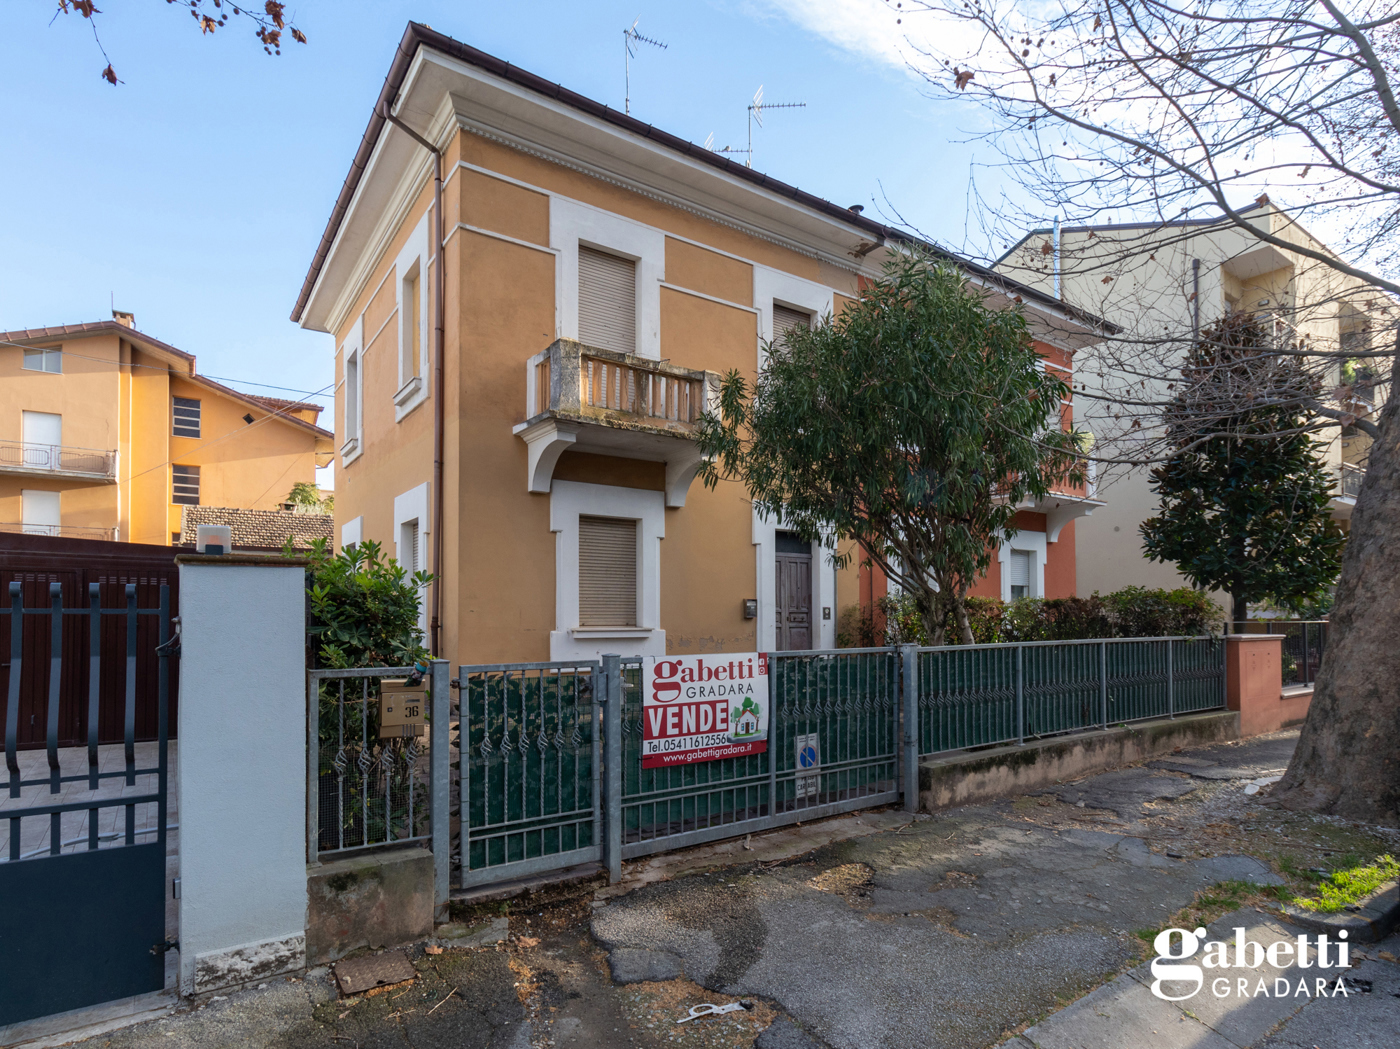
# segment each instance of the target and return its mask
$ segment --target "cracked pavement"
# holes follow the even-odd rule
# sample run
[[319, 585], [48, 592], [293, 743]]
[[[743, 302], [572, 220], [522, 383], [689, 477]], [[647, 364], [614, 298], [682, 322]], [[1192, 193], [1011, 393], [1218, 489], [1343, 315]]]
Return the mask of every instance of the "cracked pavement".
[[[325, 974], [276, 981], [84, 1043], [96, 1047], [202, 1046], [333, 1047], [726, 1046], [766, 1049], [864, 1049], [991, 1046], [1016, 1038], [1019, 1045], [1137, 1045], [1138, 1041], [1095, 1040], [1073, 1024], [1089, 1003], [1130, 981], [1144, 957], [1143, 931], [1156, 932], [1218, 882], [1246, 883], [1236, 891], [1284, 882], [1281, 873], [1351, 852], [1394, 848], [1394, 839], [1335, 820], [1280, 812], [1246, 788], [1286, 767], [1296, 731], [1196, 749], [1019, 797], [914, 818], [893, 812], [846, 817], [846, 838], [838, 820], [676, 856], [668, 873], [654, 860], [633, 864], [623, 885], [540, 904], [517, 900], [510, 916], [511, 944], [432, 955], [409, 949], [421, 976], [409, 990], [348, 1003], [337, 999]], [[1267, 1047], [1374, 1043], [1374, 1031], [1400, 1032], [1400, 1000], [1387, 993], [1367, 998], [1364, 1008], [1323, 1001], [1269, 1025]], [[742, 1000], [753, 1008], [677, 1026], [691, 1004]], [[1374, 952], [1364, 964], [1400, 974], [1400, 965]], [[1189, 918], [1212, 921], [1230, 907]], [[1160, 1045], [1195, 1044], [1163, 1036]], [[1357, 1037], [1337, 1041], [1351, 1023]]]

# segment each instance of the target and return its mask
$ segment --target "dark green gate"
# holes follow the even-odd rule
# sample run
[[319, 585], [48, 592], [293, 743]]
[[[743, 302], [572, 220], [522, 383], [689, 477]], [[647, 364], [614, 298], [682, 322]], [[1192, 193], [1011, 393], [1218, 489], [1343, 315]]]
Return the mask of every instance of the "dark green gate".
[[[5, 757], [8, 780], [0, 820], [0, 1026], [164, 989], [167, 942], [165, 913], [166, 887], [170, 587], [160, 586], [159, 608], [137, 608], [136, 584], [124, 585], [125, 608], [101, 608], [99, 584], [90, 584], [88, 608], [64, 608], [60, 582], [47, 583], [48, 607], [24, 607], [24, 583], [9, 585], [7, 648], [3, 653]], [[158, 654], [158, 729], [155, 743], [136, 744], [138, 655], [154, 648]], [[61, 718], [60, 695], [77, 678], [85, 696], [86, 747], [59, 747]], [[99, 724], [105, 691], [124, 692], [124, 741], [118, 761], [112, 747], [99, 748]], [[28, 714], [46, 723], [46, 751], [19, 749], [21, 694], [46, 696], [45, 709]]]

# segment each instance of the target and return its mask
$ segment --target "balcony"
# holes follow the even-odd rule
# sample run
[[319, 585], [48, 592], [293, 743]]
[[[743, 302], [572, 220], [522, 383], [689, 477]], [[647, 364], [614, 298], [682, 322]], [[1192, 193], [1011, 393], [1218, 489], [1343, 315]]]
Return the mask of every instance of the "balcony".
[[526, 420], [512, 429], [529, 448], [527, 485], [530, 492], [549, 493], [555, 465], [565, 450], [665, 463], [666, 506], [681, 507], [702, 459], [694, 443], [700, 417], [718, 396], [720, 376], [714, 372], [687, 369], [631, 355], [608, 351], [561, 339], [526, 362]]
[[1336, 487], [1330, 502], [1333, 519], [1349, 520], [1356, 503], [1366, 472], [1365, 467], [1344, 462], [1333, 468]]
[[0, 473], [7, 474], [96, 481], [102, 483], [115, 483], [117, 451], [113, 450], [102, 450], [11, 441], [0, 441]]
[[0, 532], [25, 534], [77, 539], [87, 539], [113, 541], [117, 539], [117, 528], [51, 525], [14, 522], [0, 522]]

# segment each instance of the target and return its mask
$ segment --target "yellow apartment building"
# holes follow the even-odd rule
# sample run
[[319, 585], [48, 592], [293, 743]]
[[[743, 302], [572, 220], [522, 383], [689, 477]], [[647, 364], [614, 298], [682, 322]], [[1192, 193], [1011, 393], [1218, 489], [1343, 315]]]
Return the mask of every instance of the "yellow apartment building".
[[[336, 354], [337, 528], [341, 545], [374, 539], [405, 566], [437, 572], [421, 614], [439, 653], [470, 663], [597, 657], [602, 652], [651, 654], [834, 648], [839, 611], [862, 600], [859, 570], [837, 571], [821, 549], [755, 512], [741, 485], [723, 482], [713, 492], [696, 483], [695, 426], [728, 369], [756, 376], [766, 340], [842, 310], [910, 237], [571, 92], [421, 25], [409, 24], [292, 315], [304, 327], [333, 334]], [[1101, 504], [1087, 492], [1068, 490], [1026, 510], [1016, 549], [999, 551], [997, 586], [1044, 594], [1059, 549], [1071, 558], [1058, 577], [1072, 579], [1073, 521]], [[1045, 354], [1069, 369], [1075, 350], [1099, 338], [1096, 319], [942, 252], [996, 303], [1022, 302]]]
[[195, 357], [136, 330], [131, 315], [118, 312], [108, 321], [0, 333], [0, 531], [164, 545], [179, 542], [182, 510], [190, 504], [273, 510], [279, 507], [295, 481], [314, 481], [316, 466], [330, 462], [334, 435], [316, 425], [320, 406], [243, 394], [197, 374]]

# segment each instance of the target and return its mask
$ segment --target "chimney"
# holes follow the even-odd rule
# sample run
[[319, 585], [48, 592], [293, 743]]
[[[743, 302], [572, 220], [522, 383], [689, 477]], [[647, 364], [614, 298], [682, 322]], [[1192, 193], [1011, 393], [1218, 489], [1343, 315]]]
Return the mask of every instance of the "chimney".
[[129, 312], [112, 310], [112, 318], [118, 323], [134, 330], [134, 314]]

